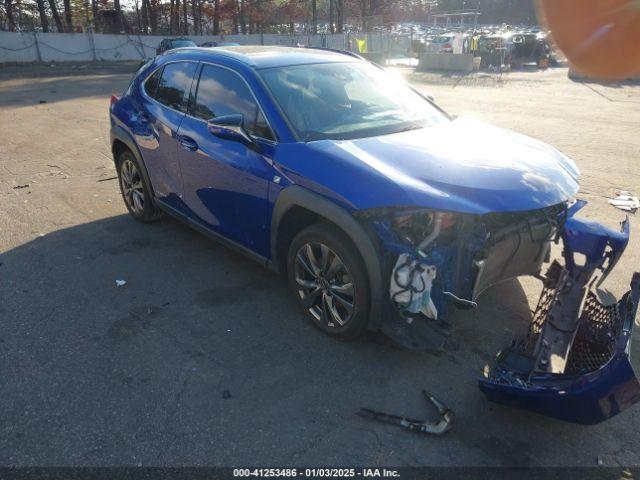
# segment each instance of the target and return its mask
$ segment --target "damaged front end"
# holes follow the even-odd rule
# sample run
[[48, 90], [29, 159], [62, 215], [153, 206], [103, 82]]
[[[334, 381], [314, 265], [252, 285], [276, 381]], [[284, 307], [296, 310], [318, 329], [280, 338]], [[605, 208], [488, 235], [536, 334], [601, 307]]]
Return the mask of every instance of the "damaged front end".
[[389, 278], [389, 299], [381, 325], [374, 325], [398, 344], [408, 349], [438, 349], [442, 347], [452, 327], [446, 320], [448, 309], [452, 306], [463, 309], [475, 308], [479, 297], [484, 290], [500, 281], [522, 275], [535, 275], [539, 273], [543, 263], [548, 260], [551, 243], [558, 235], [566, 217], [566, 205], [560, 204], [531, 212], [497, 213], [478, 215], [435, 211], [422, 209], [390, 208], [370, 210], [355, 214], [380, 240], [380, 253], [384, 279]]
[[[615, 415], [640, 399], [640, 386], [629, 361], [630, 337], [640, 295], [640, 272], [634, 275], [630, 291], [619, 301], [605, 306], [591, 289], [596, 281], [600, 284], [619, 260], [629, 240], [628, 221], [623, 222], [621, 232], [614, 231], [594, 222], [576, 218], [575, 213], [586, 204], [579, 201], [570, 206], [564, 203], [533, 211], [474, 215], [401, 208], [375, 209], [355, 214], [380, 238], [383, 272], [389, 280], [389, 300], [382, 324], [374, 325], [398, 344], [407, 348], [437, 349], [442, 347], [452, 327], [446, 320], [446, 310], [452, 305], [462, 308], [475, 308], [478, 297], [485, 289], [506, 279], [524, 275], [534, 275], [543, 280], [544, 285], [540, 300], [527, 333], [498, 355], [494, 365], [488, 366], [479, 382], [480, 388], [490, 400], [525, 408], [568, 421], [589, 424], [596, 423]], [[563, 241], [564, 266], [554, 260], [544, 277], [540, 275], [543, 264], [549, 261], [551, 242]]]

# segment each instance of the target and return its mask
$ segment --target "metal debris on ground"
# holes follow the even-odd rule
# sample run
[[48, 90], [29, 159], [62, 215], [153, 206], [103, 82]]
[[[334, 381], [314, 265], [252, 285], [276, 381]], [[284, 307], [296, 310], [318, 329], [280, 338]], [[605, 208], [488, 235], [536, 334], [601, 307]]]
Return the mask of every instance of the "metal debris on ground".
[[121, 287], [125, 285], [127, 282], [124, 280], [116, 280], [116, 285], [117, 287]]
[[632, 193], [628, 191], [622, 190], [618, 190], [616, 193], [616, 198], [609, 199], [609, 203], [616, 208], [634, 213], [635, 213], [638, 208], [640, 208], [640, 200], [637, 196]]
[[431, 422], [426, 420], [417, 420], [364, 408], [355, 413], [362, 417], [385, 423], [396, 425], [414, 432], [438, 435], [442, 435], [451, 429], [454, 417], [453, 413], [447, 406], [425, 390], [423, 391], [426, 401], [435, 406], [440, 416], [439, 420], [435, 422]]

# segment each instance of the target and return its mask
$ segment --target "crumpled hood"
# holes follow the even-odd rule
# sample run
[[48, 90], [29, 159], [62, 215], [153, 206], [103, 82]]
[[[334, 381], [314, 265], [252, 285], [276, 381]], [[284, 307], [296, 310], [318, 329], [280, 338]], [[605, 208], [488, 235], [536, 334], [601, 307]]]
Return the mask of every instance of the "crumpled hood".
[[[572, 161], [556, 149], [540, 141], [469, 118], [461, 118], [432, 127], [389, 135], [345, 141], [325, 140], [306, 144], [325, 158], [323, 166], [334, 171], [323, 184], [354, 205], [362, 208], [366, 207], [407, 204], [474, 213], [532, 210], [556, 204], [573, 198], [577, 192], [579, 171]], [[331, 158], [332, 165], [328, 165], [327, 156]], [[349, 186], [340, 186], [347, 181]]]

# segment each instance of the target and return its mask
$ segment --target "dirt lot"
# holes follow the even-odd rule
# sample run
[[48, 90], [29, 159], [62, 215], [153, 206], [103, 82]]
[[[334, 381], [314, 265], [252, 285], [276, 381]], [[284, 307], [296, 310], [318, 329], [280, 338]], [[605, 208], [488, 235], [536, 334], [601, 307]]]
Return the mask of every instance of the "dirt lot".
[[[133, 66], [3, 67], [0, 71], [0, 238], [0, 465], [476, 465], [596, 465], [599, 457], [605, 465], [639, 465], [640, 405], [605, 423], [590, 427], [578, 426], [487, 403], [474, 381], [483, 366], [528, 319], [540, 289], [536, 280], [513, 281], [487, 292], [477, 311], [455, 314], [457, 328], [444, 353], [403, 352], [368, 339], [344, 344], [324, 336], [303, 320], [287, 291], [285, 280], [172, 220], [144, 226], [129, 218], [121, 201], [108, 146], [108, 97], [126, 88]], [[485, 76], [462, 78], [415, 74], [399, 70], [452, 113], [471, 115], [549, 142], [575, 159], [583, 174], [582, 196], [591, 202], [584, 214], [613, 226], [624, 216], [605, 202], [616, 187], [640, 191], [640, 87], [575, 83], [567, 79], [566, 70], [507, 74], [500, 80]], [[427, 438], [353, 416], [362, 405], [421, 417], [425, 416], [420, 390], [426, 387], [451, 405], [457, 416], [454, 429], [443, 438]], [[632, 217], [632, 243], [605, 287], [617, 295], [626, 290], [632, 271], [640, 267], [640, 221]], [[127, 280], [125, 286], [116, 288], [115, 279]]]

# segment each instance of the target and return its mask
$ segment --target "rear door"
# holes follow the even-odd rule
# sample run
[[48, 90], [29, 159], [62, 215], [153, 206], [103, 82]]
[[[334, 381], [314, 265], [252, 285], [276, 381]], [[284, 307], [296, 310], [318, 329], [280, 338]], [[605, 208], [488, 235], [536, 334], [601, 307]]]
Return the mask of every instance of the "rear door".
[[[184, 119], [179, 130], [179, 159], [185, 187], [184, 202], [194, 216], [209, 229], [265, 257], [269, 256], [269, 241], [267, 224], [268, 208], [268, 187], [275, 174], [272, 164], [271, 156], [274, 149], [274, 136], [251, 89], [240, 74], [228, 68], [203, 63], [200, 74], [194, 85], [195, 95], [192, 110]], [[207, 120], [229, 114], [243, 114], [245, 128], [257, 143], [252, 147], [237, 141], [216, 137], [207, 129]]]
[[178, 163], [177, 153], [178, 149], [177, 136], [178, 129], [185, 115], [192, 81], [198, 65], [196, 62], [182, 62], [169, 63], [154, 72], [145, 82], [143, 88], [143, 107], [140, 113], [140, 122], [148, 126], [146, 136], [137, 138], [153, 187], [155, 196], [176, 207], [177, 200], [182, 193], [182, 178]]

